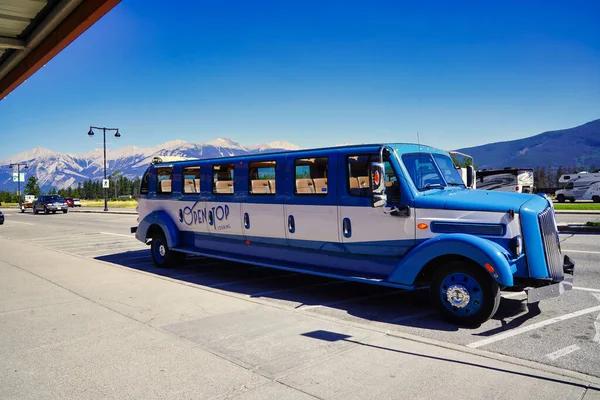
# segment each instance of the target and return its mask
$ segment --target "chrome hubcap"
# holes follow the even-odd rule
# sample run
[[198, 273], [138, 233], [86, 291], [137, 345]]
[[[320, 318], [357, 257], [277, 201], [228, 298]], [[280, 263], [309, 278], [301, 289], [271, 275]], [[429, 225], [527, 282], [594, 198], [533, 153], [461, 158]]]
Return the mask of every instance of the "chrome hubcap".
[[448, 287], [446, 292], [446, 296], [449, 303], [454, 307], [458, 308], [462, 308], [466, 307], [469, 303], [471, 298], [469, 293], [467, 289], [461, 285], [455, 284]]
[[164, 257], [166, 253], [166, 249], [164, 245], [162, 244], [160, 244], [158, 249], [159, 251], [160, 256], [163, 257]]

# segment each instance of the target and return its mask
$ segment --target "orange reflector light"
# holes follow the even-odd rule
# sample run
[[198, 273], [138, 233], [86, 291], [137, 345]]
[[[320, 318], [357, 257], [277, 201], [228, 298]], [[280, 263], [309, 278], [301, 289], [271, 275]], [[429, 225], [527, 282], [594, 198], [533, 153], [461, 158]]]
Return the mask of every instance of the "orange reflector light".
[[486, 262], [485, 267], [488, 271], [490, 273], [494, 273], [495, 270], [494, 269], [488, 262], [487, 264]]
[[245, 243], [246, 245], [250, 245], [250, 241], [248, 239]]
[[424, 223], [421, 223], [417, 225], [418, 228], [423, 230], [428, 228], [428, 224]]

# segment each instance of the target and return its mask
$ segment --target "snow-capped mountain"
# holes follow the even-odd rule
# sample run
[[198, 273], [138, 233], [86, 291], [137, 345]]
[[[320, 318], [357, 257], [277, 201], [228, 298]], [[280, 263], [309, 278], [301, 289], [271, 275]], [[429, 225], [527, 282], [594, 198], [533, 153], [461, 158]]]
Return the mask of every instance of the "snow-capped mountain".
[[[299, 149], [301, 148], [286, 141], [277, 141], [246, 147], [230, 139], [224, 138], [219, 138], [209, 142], [201, 143], [192, 143], [181, 140], [173, 140], [151, 148], [129, 146], [113, 150], [107, 150], [107, 175], [118, 169], [127, 178], [133, 179], [141, 175], [147, 167], [154, 156], [178, 156], [194, 158], [210, 158]], [[41, 147], [37, 147], [29, 151], [21, 153], [0, 162], [0, 190], [14, 190], [17, 185], [12, 182], [12, 170], [8, 168], [8, 164], [18, 162], [28, 164], [28, 169], [21, 171], [26, 173], [26, 179], [33, 174], [37, 177], [42, 188], [54, 187], [60, 189], [75, 185], [79, 182], [90, 179], [97, 180], [103, 178], [103, 148], [95, 149], [85, 154], [78, 155], [56, 152]]]

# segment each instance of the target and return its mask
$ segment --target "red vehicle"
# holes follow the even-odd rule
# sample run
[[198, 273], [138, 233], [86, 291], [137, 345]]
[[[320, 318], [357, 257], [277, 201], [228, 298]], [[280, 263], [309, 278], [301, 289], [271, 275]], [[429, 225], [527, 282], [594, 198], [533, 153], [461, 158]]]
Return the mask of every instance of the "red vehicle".
[[81, 203], [79, 199], [75, 198], [66, 198], [65, 201], [68, 207], [81, 207]]

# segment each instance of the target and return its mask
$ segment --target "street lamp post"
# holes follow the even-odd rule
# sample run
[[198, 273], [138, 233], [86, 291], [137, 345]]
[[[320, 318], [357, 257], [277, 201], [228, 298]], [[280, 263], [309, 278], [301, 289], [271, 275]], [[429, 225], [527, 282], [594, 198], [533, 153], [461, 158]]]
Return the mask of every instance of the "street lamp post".
[[26, 170], [29, 166], [25, 163], [11, 163], [9, 166], [10, 170], [11, 169], [16, 166], [17, 168], [17, 177], [18, 189], [19, 205], [21, 205], [21, 197], [20, 184], [21, 183], [20, 170], [22, 165]]
[[[94, 129], [103, 130], [103, 136], [104, 158], [104, 180], [108, 179], [107, 178], [106, 165], [107, 167], [106, 154], [106, 131], [116, 131], [114, 136], [117, 138], [121, 137], [121, 135], [118, 128], [114, 128], [98, 127], [90, 126], [90, 130], [89, 130], [88, 134], [91, 138], [94, 134]], [[104, 211], [108, 211], [107, 202], [107, 197], [108, 193], [107, 188], [104, 188]]]

